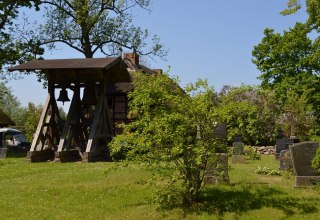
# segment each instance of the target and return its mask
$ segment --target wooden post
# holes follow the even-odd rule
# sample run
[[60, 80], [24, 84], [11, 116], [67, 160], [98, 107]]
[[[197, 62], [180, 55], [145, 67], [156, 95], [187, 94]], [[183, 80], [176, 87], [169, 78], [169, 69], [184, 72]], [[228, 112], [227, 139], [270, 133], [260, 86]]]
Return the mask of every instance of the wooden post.
[[48, 90], [48, 94], [41, 116], [37, 128], [30, 150], [26, 158], [32, 162], [37, 162], [51, 160], [54, 158], [54, 151], [56, 148], [56, 142], [59, 136], [60, 136], [59, 131], [59, 126], [63, 123], [58, 111], [58, 109], [54, 95], [54, 86], [49, 82]]

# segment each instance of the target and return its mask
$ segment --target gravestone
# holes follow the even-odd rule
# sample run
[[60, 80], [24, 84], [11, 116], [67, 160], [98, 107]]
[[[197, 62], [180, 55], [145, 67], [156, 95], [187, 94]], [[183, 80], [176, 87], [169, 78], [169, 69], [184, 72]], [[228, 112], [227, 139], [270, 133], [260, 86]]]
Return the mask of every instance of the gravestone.
[[206, 173], [204, 180], [205, 184], [214, 184], [229, 183], [230, 181], [228, 173], [228, 155], [224, 153], [220, 153], [215, 155], [218, 157], [213, 159], [213, 161], [209, 162], [208, 162], [207, 166]]
[[232, 163], [235, 164], [241, 164], [245, 163], [244, 148], [244, 143], [242, 142], [234, 142], [233, 144], [233, 148]]
[[242, 137], [240, 136], [234, 136], [233, 141], [234, 142], [242, 142]]
[[225, 123], [221, 123], [223, 124], [218, 125], [215, 129], [214, 133], [216, 138], [219, 139], [224, 140], [222, 139], [226, 139], [227, 135], [227, 124]]
[[282, 139], [276, 139], [276, 143], [275, 147], [276, 149], [275, 158], [278, 160], [280, 156], [280, 152], [284, 150], [288, 150], [289, 148], [287, 144], [287, 142], [285, 138], [280, 138]]
[[292, 161], [291, 157], [290, 152], [289, 150], [282, 150], [280, 153], [279, 160], [280, 158], [280, 170], [284, 170], [285, 171], [289, 170], [293, 168]]
[[300, 141], [297, 137], [293, 136], [291, 136], [291, 137], [287, 139], [287, 144], [290, 145], [297, 143], [301, 142]]
[[233, 146], [233, 155], [244, 155], [244, 143], [242, 142], [234, 142], [232, 148]]
[[285, 137], [284, 134], [284, 133], [281, 127], [277, 129], [277, 134], [276, 139], [281, 139]]
[[320, 176], [318, 172], [314, 169], [311, 167], [312, 161], [316, 154], [316, 151], [319, 147], [319, 142], [314, 142], [310, 141], [308, 142], [303, 142], [294, 144], [289, 147], [293, 165], [293, 168], [295, 172], [296, 176], [295, 185], [296, 187], [307, 186], [311, 186], [320, 181]]
[[0, 158], [6, 158], [7, 152], [7, 148], [0, 148]]

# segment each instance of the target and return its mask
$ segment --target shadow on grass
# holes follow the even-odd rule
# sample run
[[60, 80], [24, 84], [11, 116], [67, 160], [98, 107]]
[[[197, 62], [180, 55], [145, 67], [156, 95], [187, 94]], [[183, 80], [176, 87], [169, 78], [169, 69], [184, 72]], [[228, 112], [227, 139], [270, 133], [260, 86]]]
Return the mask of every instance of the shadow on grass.
[[[243, 184], [237, 184], [232, 186], [220, 186], [218, 187], [206, 188], [200, 199], [199, 207], [197, 207], [197, 213], [205, 212], [209, 214], [214, 214], [221, 217], [227, 213], [233, 213], [237, 216], [240, 216], [248, 211], [257, 210], [264, 208], [273, 208], [281, 211], [288, 217], [297, 214], [302, 214], [315, 213], [319, 210], [316, 206], [320, 204], [317, 198], [302, 198], [298, 195], [293, 197], [287, 194], [280, 189], [270, 187], [265, 185]], [[192, 212], [196, 210], [186, 210], [186, 212]]]
[[27, 153], [28, 152], [8, 152], [6, 156], [8, 158], [21, 158], [25, 157], [26, 159]]

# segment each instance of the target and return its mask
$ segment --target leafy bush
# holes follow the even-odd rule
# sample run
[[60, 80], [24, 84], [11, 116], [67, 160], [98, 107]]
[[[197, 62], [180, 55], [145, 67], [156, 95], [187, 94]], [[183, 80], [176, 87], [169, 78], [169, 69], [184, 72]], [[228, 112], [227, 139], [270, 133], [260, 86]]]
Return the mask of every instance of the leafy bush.
[[281, 176], [281, 173], [279, 171], [271, 169], [267, 167], [262, 167], [258, 166], [258, 167], [255, 171], [255, 173], [262, 175], [270, 175]]
[[314, 158], [312, 162], [312, 167], [320, 172], [320, 148], [318, 148], [316, 152], [316, 156]]
[[249, 156], [248, 157], [248, 159], [253, 160], [261, 160], [261, 155], [258, 153], [257, 152], [255, 148], [251, 146], [245, 146], [245, 155]]
[[[140, 162], [154, 168], [163, 176], [161, 181], [165, 187], [160, 192], [158, 201], [164, 205], [181, 204], [189, 206], [198, 201], [199, 195], [204, 185], [204, 178], [207, 172], [207, 168], [209, 163], [216, 158], [216, 152], [226, 152], [226, 145], [223, 141], [216, 138], [214, 132], [215, 128], [223, 122], [219, 117], [216, 111], [217, 106], [216, 95], [213, 87], [209, 87], [206, 81], [199, 80], [194, 84], [188, 85], [185, 91], [181, 89], [176, 81], [172, 79], [166, 74], [148, 75], [136, 73], [134, 79], [134, 90], [128, 95], [129, 99], [130, 115], [134, 115], [134, 121], [124, 126], [124, 133], [116, 136], [110, 144], [111, 152], [114, 156], [120, 153], [125, 153], [126, 160]], [[163, 172], [164, 170], [172, 172]]]

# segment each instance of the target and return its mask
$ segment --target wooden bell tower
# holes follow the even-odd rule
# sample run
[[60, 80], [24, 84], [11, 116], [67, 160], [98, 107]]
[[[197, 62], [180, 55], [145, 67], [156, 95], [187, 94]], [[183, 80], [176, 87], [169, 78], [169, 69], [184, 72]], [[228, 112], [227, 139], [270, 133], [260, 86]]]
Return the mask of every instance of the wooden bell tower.
[[[11, 71], [17, 70], [24, 71], [42, 70], [48, 79], [48, 94], [40, 120], [27, 158], [32, 162], [52, 160], [64, 162], [81, 160], [87, 162], [110, 159], [107, 144], [114, 135], [108, 112], [106, 97], [107, 85], [114, 84], [120, 82], [130, 82], [130, 76], [121, 58], [115, 58], [68, 59], [50, 60], [35, 60], [10, 68]], [[71, 101], [70, 108], [66, 119], [61, 119], [57, 105], [57, 101]], [[59, 92], [59, 98], [55, 97], [56, 91]]]

